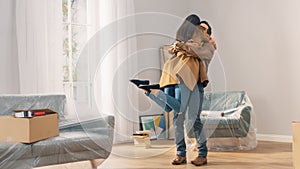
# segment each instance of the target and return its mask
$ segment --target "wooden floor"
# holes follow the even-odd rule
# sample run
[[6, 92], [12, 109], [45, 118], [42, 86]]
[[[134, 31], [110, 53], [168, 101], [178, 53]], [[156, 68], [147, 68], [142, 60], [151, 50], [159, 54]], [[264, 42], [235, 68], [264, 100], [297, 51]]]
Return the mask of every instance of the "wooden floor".
[[[193, 166], [190, 162], [196, 154], [192, 150], [187, 152], [188, 164], [177, 166], [171, 165], [171, 162], [174, 157], [175, 151], [174, 142], [171, 140], [152, 144], [150, 148], [146, 149], [143, 147], [134, 146], [133, 143], [128, 144], [114, 145], [112, 153], [97, 169], [151, 169], [184, 168], [192, 169], [194, 168], [211, 169], [293, 169], [292, 162], [292, 143], [287, 143], [273, 142], [259, 141], [257, 147], [253, 150], [233, 152], [209, 152], [208, 157], [208, 165], [200, 167]], [[55, 165], [37, 168], [35, 169], [92, 169], [90, 161], [84, 161], [82, 162], [78, 162], [59, 165]]]
[[189, 164], [177, 166], [170, 165], [175, 153], [175, 149], [172, 142], [159, 145], [154, 145], [150, 148], [146, 149], [143, 147], [137, 147], [132, 144], [117, 145], [113, 147], [113, 151], [109, 158], [102, 163], [97, 169], [114, 169], [121, 168], [125, 169], [136, 168], [141, 168], [145, 169], [154, 168], [192, 168], [215, 169], [293, 169], [292, 162], [292, 143], [287, 143], [273, 142], [259, 141], [257, 147], [253, 150], [233, 152], [209, 152], [208, 159], [208, 165], [200, 167], [197, 167], [189, 163], [194, 157], [196, 155], [194, 151], [190, 151], [187, 153], [188, 163]]

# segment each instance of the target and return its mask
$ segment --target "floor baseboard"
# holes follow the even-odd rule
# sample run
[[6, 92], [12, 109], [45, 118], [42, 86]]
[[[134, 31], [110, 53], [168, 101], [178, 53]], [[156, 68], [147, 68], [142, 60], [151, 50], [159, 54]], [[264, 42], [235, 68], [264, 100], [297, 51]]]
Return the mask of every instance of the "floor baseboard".
[[287, 142], [292, 143], [292, 136], [284, 135], [279, 135], [263, 134], [257, 134], [257, 140], [262, 141], [270, 141], [283, 142]]

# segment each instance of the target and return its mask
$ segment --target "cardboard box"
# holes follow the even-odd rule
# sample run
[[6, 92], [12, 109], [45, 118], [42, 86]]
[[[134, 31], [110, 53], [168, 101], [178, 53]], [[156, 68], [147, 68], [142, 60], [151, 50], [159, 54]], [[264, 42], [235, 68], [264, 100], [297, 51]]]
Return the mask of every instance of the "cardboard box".
[[300, 122], [294, 122], [292, 123], [293, 129], [293, 163], [294, 169], [300, 169], [300, 160], [299, 162], [300, 156]]
[[58, 136], [59, 134], [58, 119], [58, 114], [56, 113], [49, 113], [43, 116], [38, 116], [31, 118], [17, 118], [13, 116], [0, 116], [0, 141], [15, 142], [30, 143], [45, 139], [51, 137]]

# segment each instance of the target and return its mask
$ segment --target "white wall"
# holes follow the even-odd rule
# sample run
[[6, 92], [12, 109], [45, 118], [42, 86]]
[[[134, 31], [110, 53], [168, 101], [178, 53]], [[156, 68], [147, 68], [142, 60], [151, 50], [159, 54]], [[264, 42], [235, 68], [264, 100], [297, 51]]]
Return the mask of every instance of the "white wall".
[[4, 1], [2, 0], [0, 2], [0, 22], [1, 20], [0, 27], [0, 82], [0, 94], [17, 93], [19, 92], [18, 79], [19, 79], [18, 74], [17, 49], [16, 37], [15, 22], [15, 0]]
[[[298, 106], [298, 98], [300, 95], [300, 80], [298, 74], [300, 71], [300, 52], [299, 47], [300, 31], [300, 1], [294, 0], [285, 1], [283, 0], [235, 0], [223, 1], [213, 0], [207, 1], [203, 0], [175, 1], [170, 0], [158, 1], [135, 0], [136, 13], [147, 12], [160, 12], [172, 14], [183, 18], [190, 13], [196, 13], [200, 15], [202, 19], [207, 20], [213, 25], [213, 33], [218, 45], [218, 52], [224, 67], [225, 76], [221, 73], [214, 77], [212, 83], [215, 86], [221, 86], [228, 90], [245, 90], [248, 94], [255, 108], [256, 120], [258, 134], [265, 135], [276, 135], [289, 137], [292, 135], [291, 122], [295, 120], [300, 120], [300, 106]], [[145, 35], [138, 37], [138, 49], [141, 50], [149, 48], [158, 48], [162, 45], [167, 44], [172, 41], [165, 37], [159, 37], [152, 35]], [[147, 59], [143, 56], [138, 65], [143, 67], [145, 63], [159, 66], [159, 60], [154, 56]], [[159, 72], [146, 71], [138, 74], [142, 76], [158, 82]], [[220, 64], [212, 64], [209, 72], [221, 72]], [[141, 97], [141, 109], [146, 109], [150, 104]], [[153, 25], [154, 28], [162, 25]], [[176, 32], [176, 26], [172, 31]]]
[[[137, 39], [138, 50], [155, 50], [159, 53], [158, 49], [160, 46], [169, 44], [173, 42], [175, 36], [176, 30], [180, 23], [174, 23], [174, 22], [183, 20], [187, 14], [188, 5], [185, 1], [179, 0], [154, 0], [150, 1], [146, 0], [134, 0], [135, 10], [136, 15], [140, 16], [150, 12], [149, 17], [142, 16], [137, 18], [143, 18], [143, 21], [138, 20], [136, 21], [137, 25], [137, 32], [145, 32], [138, 36]], [[151, 65], [153, 62], [155, 65], [159, 65], [159, 58], [157, 54], [146, 61]], [[154, 73], [154, 76], [149, 75], [156, 83], [159, 79], [159, 71], [155, 71], [149, 74]], [[144, 27], [150, 27], [149, 31], [156, 30], [155, 33], [148, 33], [143, 30], [148, 30]], [[141, 59], [140, 64], [144, 64], [145, 60]], [[166, 22], [169, 22], [167, 26]], [[162, 34], [156, 34], [157, 32]], [[165, 18], [167, 19], [160, 19]]]
[[[291, 0], [287, 1], [281, 0], [232, 0], [226, 1], [212, 0], [208, 1], [202, 0], [189, 0], [189, 10], [199, 14], [202, 19], [206, 19], [212, 24], [214, 33], [218, 46], [218, 51], [224, 65], [226, 85], [228, 90], [246, 90], [252, 101], [255, 109], [258, 134], [291, 136], [292, 131], [291, 124], [292, 120], [300, 120], [300, 108], [299, 104], [300, 88], [300, 81], [299, 77], [300, 67], [300, 52], [299, 47], [300, 31], [300, 1], [296, 0]], [[225, 83], [221, 77], [221, 80], [215, 79], [213, 83]], [[209, 71], [217, 71], [216, 67]]]
[[[179, 0], [151, 0], [153, 1], [145, 0], [134, 0], [136, 17], [136, 31], [140, 33], [137, 37], [137, 46], [138, 64], [139, 70], [135, 77], [146, 79], [150, 79], [153, 84], [159, 82], [160, 73], [160, 65], [159, 48], [163, 45], [171, 44], [174, 40], [175, 35], [176, 31], [180, 24], [186, 16], [188, 11], [188, 5], [185, 1]], [[139, 90], [139, 108], [140, 112], [145, 114], [162, 113], [162, 111], [155, 103], [151, 101]]]

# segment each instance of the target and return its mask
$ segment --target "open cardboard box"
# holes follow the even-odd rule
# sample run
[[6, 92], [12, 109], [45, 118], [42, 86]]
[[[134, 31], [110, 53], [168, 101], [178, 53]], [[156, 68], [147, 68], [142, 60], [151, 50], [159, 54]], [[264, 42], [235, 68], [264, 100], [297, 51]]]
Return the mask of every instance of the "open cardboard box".
[[[59, 134], [58, 119], [58, 114], [55, 112], [51, 110], [47, 109], [40, 109], [38, 110], [29, 110], [31, 111], [35, 111], [39, 112], [44, 111], [47, 113], [43, 116], [38, 116], [30, 118], [17, 118], [13, 116], [0, 116], [0, 141], [13, 142], [30, 143], [45, 139], [51, 137], [58, 136]], [[15, 110], [15, 112], [26, 111], [28, 110]]]
[[300, 122], [294, 122], [292, 123], [293, 129], [293, 161], [294, 169], [300, 169], [300, 160], [299, 162], [300, 156]]

